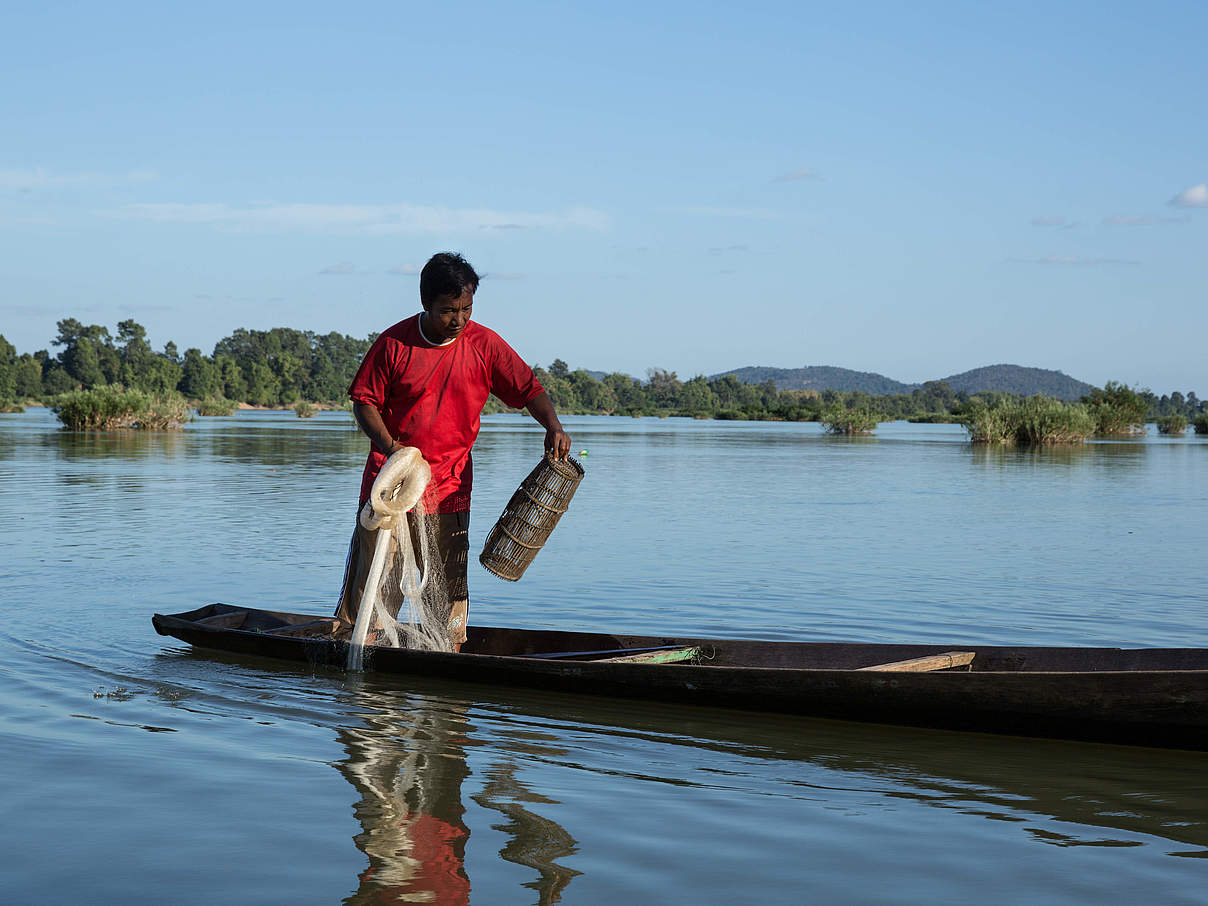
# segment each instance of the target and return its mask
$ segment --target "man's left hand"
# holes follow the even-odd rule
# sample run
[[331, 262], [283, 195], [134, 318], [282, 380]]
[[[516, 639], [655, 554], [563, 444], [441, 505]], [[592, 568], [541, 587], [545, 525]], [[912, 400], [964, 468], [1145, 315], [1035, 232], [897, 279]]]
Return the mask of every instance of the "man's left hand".
[[554, 459], [565, 460], [570, 452], [571, 440], [568, 434], [559, 427], [547, 429], [544, 444], [546, 451], [550, 453]]

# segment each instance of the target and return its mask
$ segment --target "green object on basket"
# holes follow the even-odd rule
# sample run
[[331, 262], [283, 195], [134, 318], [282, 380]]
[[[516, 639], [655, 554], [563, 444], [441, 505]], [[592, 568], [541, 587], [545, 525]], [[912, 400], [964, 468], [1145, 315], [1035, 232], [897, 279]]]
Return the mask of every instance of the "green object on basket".
[[574, 459], [556, 460], [547, 455], [527, 476], [513, 495], [488, 535], [479, 559], [482, 566], [495, 575], [508, 581], [518, 581], [545, 543], [568, 506], [585, 473], [581, 464]]

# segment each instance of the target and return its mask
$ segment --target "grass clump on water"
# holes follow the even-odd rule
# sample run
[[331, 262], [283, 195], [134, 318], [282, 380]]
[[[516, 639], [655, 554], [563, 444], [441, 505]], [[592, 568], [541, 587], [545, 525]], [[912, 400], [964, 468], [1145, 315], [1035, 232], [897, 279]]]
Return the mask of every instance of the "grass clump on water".
[[1177, 414], [1162, 417], [1157, 420], [1157, 427], [1160, 434], [1167, 435], [1180, 435], [1184, 434], [1188, 425], [1187, 417]]
[[220, 416], [232, 416], [238, 409], [237, 403], [224, 397], [208, 397], [198, 402], [197, 407], [198, 415], [211, 417]]
[[1096, 420], [1084, 404], [1067, 404], [1055, 399], [1038, 395], [1024, 400], [1004, 400], [991, 404], [978, 400], [971, 404], [962, 414], [961, 423], [967, 430], [973, 443], [1035, 445], [1081, 443], [1096, 432]]
[[871, 409], [859, 407], [848, 410], [840, 405], [834, 405], [823, 411], [819, 417], [824, 431], [831, 434], [842, 435], [866, 435], [872, 433], [878, 423], [878, 417]]
[[298, 418], [312, 418], [316, 413], [316, 407], [311, 403], [305, 400], [300, 400], [294, 404], [294, 410]]
[[189, 404], [182, 395], [174, 391], [155, 394], [114, 384], [60, 394], [52, 399], [50, 407], [64, 426], [71, 430], [96, 430], [103, 431], [129, 429], [150, 430], [163, 430], [179, 428], [190, 419]]

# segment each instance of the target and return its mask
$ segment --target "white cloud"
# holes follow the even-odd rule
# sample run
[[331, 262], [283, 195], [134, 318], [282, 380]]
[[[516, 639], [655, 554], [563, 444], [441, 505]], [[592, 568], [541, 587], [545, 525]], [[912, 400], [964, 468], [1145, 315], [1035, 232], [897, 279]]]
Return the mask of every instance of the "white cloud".
[[1077, 221], [1071, 221], [1062, 216], [1038, 216], [1032, 218], [1030, 222], [1033, 227], [1053, 228], [1061, 230], [1070, 230], [1078, 228], [1081, 224]]
[[99, 185], [154, 181], [156, 175], [153, 171], [139, 170], [116, 174], [82, 172], [72, 173], [53, 172], [40, 168], [25, 170], [0, 170], [0, 191], [26, 191], [88, 185]]
[[775, 182], [784, 182], [810, 180], [819, 178], [816, 172], [811, 167], [802, 167], [798, 169], [781, 175], [775, 178]]
[[421, 267], [410, 264], [400, 265], [391, 268], [386, 272], [391, 275], [402, 276], [416, 275], [420, 273]]
[[1190, 217], [1186, 215], [1177, 217], [1159, 217], [1144, 215], [1116, 215], [1103, 218], [1103, 224], [1114, 226], [1145, 226], [1161, 224], [1180, 224], [1190, 222]]
[[351, 261], [344, 261], [339, 263], [327, 266], [318, 271], [319, 275], [352, 275], [357, 273], [355, 266]]
[[110, 216], [161, 223], [199, 224], [235, 231], [276, 232], [347, 232], [381, 235], [403, 233], [428, 234], [499, 228], [525, 228], [606, 230], [611, 225], [607, 214], [585, 207], [574, 207], [558, 212], [521, 212], [486, 209], [462, 209], [405, 204], [375, 205], [355, 205], [265, 202], [245, 205], [232, 205], [224, 203], [166, 203], [134, 204], [106, 212]]
[[696, 215], [746, 219], [771, 219], [777, 217], [777, 212], [764, 208], [727, 207], [725, 206], [684, 206], [665, 209], [675, 213], [682, 213]]
[[1013, 263], [1036, 264], [1049, 266], [1070, 267], [1095, 267], [1104, 266], [1135, 265], [1141, 263], [1135, 260], [1115, 258], [1099, 258], [1075, 256], [1067, 256], [1050, 255], [1037, 258], [1008, 258], [1009, 262]]
[[1203, 207], [1208, 208], [1208, 184], [1202, 183], [1184, 190], [1170, 200], [1168, 204], [1178, 207]]

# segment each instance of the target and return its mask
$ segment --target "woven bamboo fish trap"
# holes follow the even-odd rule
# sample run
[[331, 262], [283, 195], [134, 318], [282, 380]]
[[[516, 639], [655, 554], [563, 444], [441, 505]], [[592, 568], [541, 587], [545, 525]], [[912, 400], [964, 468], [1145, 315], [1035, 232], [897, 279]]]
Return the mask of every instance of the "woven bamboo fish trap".
[[583, 466], [572, 458], [556, 460], [546, 455], [524, 480], [508, 502], [497, 522], [488, 535], [479, 559], [483, 567], [495, 575], [508, 581], [517, 581], [536, 557], [567, 508], [584, 474]]

